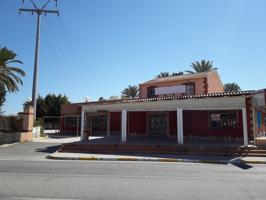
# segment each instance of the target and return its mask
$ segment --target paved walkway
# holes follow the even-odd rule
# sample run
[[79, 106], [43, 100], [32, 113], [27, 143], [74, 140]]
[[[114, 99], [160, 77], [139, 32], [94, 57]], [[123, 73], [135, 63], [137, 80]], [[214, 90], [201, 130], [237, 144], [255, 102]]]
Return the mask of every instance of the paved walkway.
[[66, 143], [76, 142], [80, 141], [80, 137], [63, 137], [59, 138], [47, 137], [41, 137], [39, 138], [33, 138], [33, 142], [49, 143], [61, 143], [59, 144]]

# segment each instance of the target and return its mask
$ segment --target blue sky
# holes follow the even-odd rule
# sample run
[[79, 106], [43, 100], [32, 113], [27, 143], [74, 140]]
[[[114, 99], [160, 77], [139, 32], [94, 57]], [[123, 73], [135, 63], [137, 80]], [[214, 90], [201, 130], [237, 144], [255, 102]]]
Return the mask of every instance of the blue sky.
[[[107, 98], [113, 95], [119, 95], [123, 89], [130, 84], [136, 84], [153, 78], [157, 74], [163, 71], [176, 72], [189, 70], [191, 62], [203, 59], [213, 60], [224, 83], [235, 82], [239, 84], [243, 90], [254, 89], [260, 89], [266, 87], [265, 81], [266, 67], [265, 57], [266, 47], [266, 0], [258, 0], [141, 0], [58, 0], [58, 6], [61, 13], [59, 17], [51, 15], [43, 16], [41, 23], [41, 42], [39, 70], [39, 94], [43, 96], [49, 93], [64, 94], [68, 96], [71, 102], [82, 102], [87, 95], [96, 101], [100, 96]], [[18, 53], [18, 58], [25, 63], [20, 67], [26, 71], [27, 76], [23, 78], [24, 84], [18, 93], [8, 95], [3, 110], [8, 114], [16, 113], [22, 109], [22, 104], [27, 98], [31, 97], [36, 27], [36, 16], [26, 13], [18, 16], [18, 8], [24, 5], [18, 0], [0, 0], [0, 17], [1, 21], [0, 38], [0, 46], [6, 46]], [[25, 7], [30, 7], [29, 0], [25, 0]]]

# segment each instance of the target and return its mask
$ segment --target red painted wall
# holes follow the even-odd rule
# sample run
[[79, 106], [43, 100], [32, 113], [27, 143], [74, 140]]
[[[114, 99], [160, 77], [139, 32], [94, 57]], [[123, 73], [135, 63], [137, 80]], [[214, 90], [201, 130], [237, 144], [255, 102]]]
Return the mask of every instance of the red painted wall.
[[[242, 113], [240, 109], [237, 114], [238, 114], [238, 128], [222, 128], [224, 129], [216, 128], [209, 128], [209, 111], [183, 111], [184, 135], [185, 137], [190, 135], [195, 136], [200, 136], [204, 137], [205, 136], [222, 137], [226, 136], [235, 137], [243, 137]], [[132, 134], [136, 133], [146, 135], [146, 125], [147, 121], [146, 116], [146, 112], [128, 112], [128, 132]], [[111, 115], [110, 122], [110, 132], [121, 132], [121, 112], [111, 112], [110, 117]], [[177, 130], [177, 115], [176, 111], [170, 111], [169, 114], [169, 136], [176, 136]], [[61, 128], [66, 131], [76, 131], [76, 128], [70, 128], [68, 129], [64, 127], [64, 121], [62, 120]]]
[[184, 136], [190, 136], [188, 135], [197, 136], [208, 136], [217, 137], [221, 136], [222, 137], [226, 136], [235, 137], [243, 137], [243, 132], [242, 115], [242, 111], [239, 110], [237, 114], [238, 116], [238, 127], [236, 128], [209, 128], [209, 112], [207, 111], [183, 111], [184, 132]]
[[132, 134], [139, 134], [143, 135], [146, 134], [146, 112], [129, 112], [128, 117], [128, 132]]
[[110, 131], [113, 132], [111, 131], [116, 132], [120, 132], [121, 128], [121, 112], [111, 112], [110, 115]]
[[178, 135], [177, 134], [177, 112], [175, 111], [170, 111], [169, 114], [169, 135], [174, 136]]

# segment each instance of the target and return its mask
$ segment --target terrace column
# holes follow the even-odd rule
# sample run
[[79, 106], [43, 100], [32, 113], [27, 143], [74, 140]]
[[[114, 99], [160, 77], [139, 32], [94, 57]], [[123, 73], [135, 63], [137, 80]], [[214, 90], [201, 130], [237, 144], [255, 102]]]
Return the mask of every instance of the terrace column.
[[244, 146], [248, 146], [248, 134], [247, 121], [246, 108], [242, 108], [242, 113], [243, 127], [243, 134], [244, 142]]
[[178, 144], [182, 144], [184, 143], [183, 138], [183, 109], [177, 109], [177, 140]]
[[123, 142], [126, 142], [127, 136], [127, 110], [123, 109], [122, 111], [122, 115], [121, 119], [122, 117], [121, 130], [121, 135], [122, 133], [121, 137], [121, 141]]
[[108, 113], [107, 116], [107, 138], [111, 137], [110, 136], [110, 113]]
[[82, 107], [81, 118], [81, 127], [80, 140], [83, 141], [85, 140], [84, 131], [84, 111]]

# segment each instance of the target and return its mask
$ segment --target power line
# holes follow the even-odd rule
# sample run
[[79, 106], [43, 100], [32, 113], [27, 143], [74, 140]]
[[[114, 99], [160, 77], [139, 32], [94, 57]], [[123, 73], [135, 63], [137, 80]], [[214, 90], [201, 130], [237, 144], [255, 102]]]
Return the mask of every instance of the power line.
[[[30, 0], [31, 4], [32, 4], [33, 8], [20, 8], [19, 10], [19, 14], [23, 12], [28, 12], [33, 14], [37, 14], [37, 21], [36, 40], [35, 51], [34, 70], [33, 82], [32, 95], [32, 104], [34, 108], [34, 120], [36, 120], [36, 110], [38, 91], [37, 92], [38, 75], [38, 71], [39, 55], [40, 35], [40, 18], [43, 13], [46, 17], [47, 14], [57, 14], [59, 17], [59, 12], [57, 6], [57, 0], [48, 0], [40, 7], [38, 7], [34, 0]], [[55, 2], [55, 5], [56, 9], [54, 10], [46, 9], [46, 8], [51, 1]], [[26, 0], [22, 0], [23, 4], [25, 1]]]
[[[45, 33], [44, 35], [44, 40], [47, 45], [49, 51], [48, 51], [47, 55], [54, 57], [50, 60], [52, 60], [56, 61], [58, 68], [58, 69], [62, 72], [60, 73], [65, 75], [60, 77], [63, 78], [67, 78], [67, 82], [65, 79], [64, 82], [65, 84], [69, 84], [71, 88], [73, 86], [75, 87], [70, 90], [76, 94], [78, 93], [78, 85], [75, 86], [75, 84], [77, 84], [73, 79], [72, 77], [65, 68], [65, 64], [63, 63], [67, 62], [60, 56], [62, 52], [61, 48], [59, 51], [55, 49], [60, 44], [55, 45], [57, 42], [57, 40], [52, 42], [49, 40], [52, 39], [48, 36], [46, 37]], [[50, 30], [52, 29], [50, 27], [46, 27]], [[45, 21], [48, 22], [48, 20]], [[57, 53], [60, 52], [60, 54]]]

